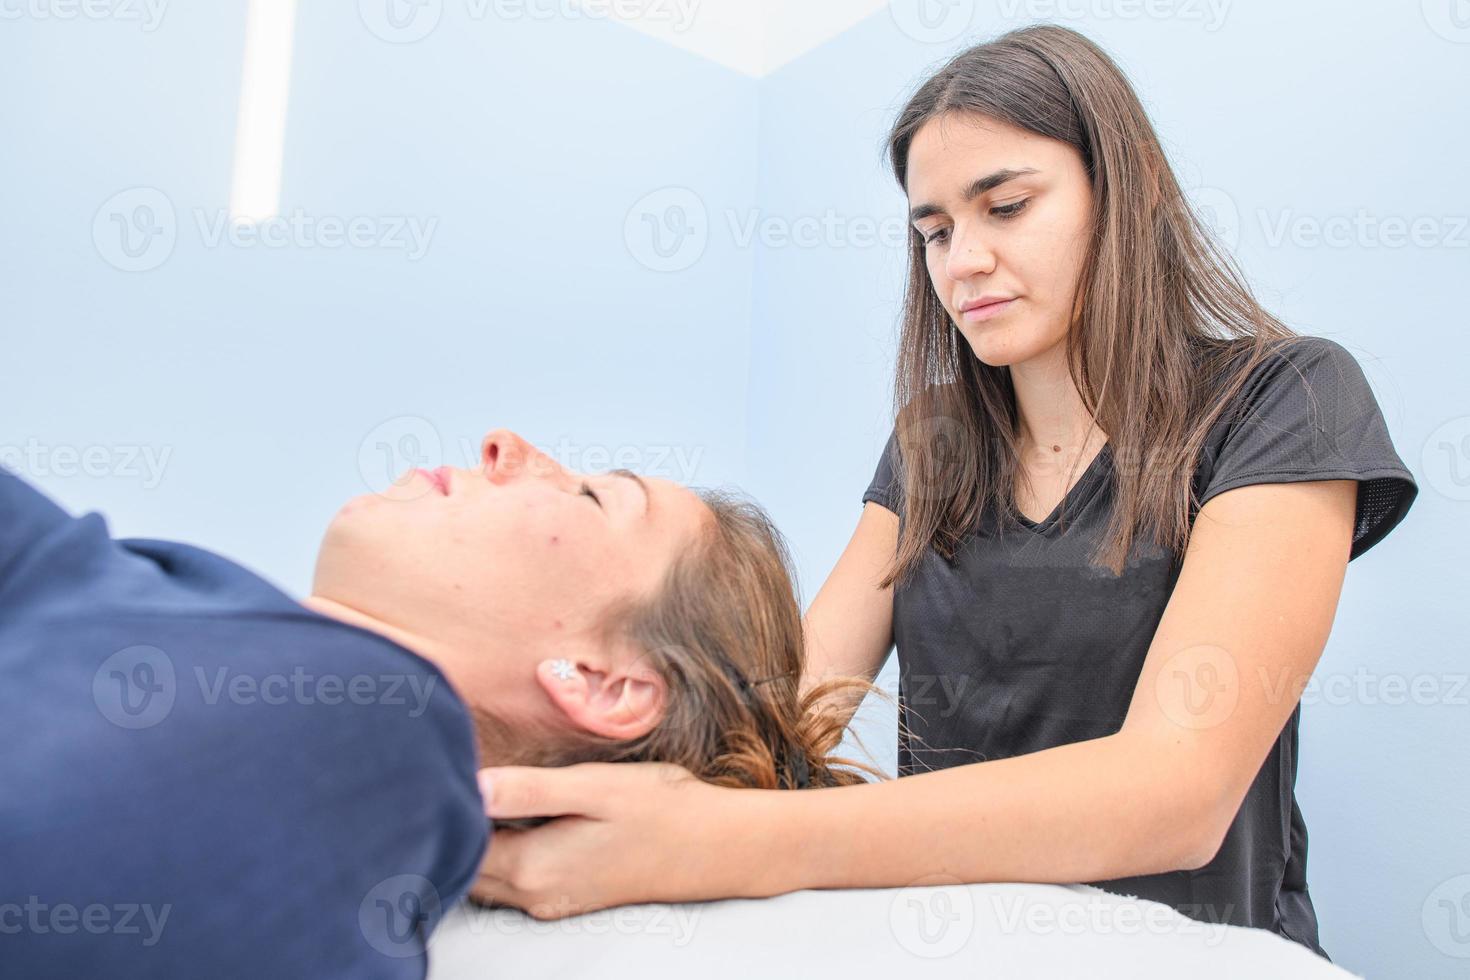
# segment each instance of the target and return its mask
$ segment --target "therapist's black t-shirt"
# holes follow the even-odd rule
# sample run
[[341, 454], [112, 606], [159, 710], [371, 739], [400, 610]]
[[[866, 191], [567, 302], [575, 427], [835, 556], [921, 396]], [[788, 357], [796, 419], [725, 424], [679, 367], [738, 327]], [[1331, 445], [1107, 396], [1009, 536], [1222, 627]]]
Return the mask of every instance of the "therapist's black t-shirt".
[[[1182, 559], [1139, 538], [1121, 577], [1088, 563], [1105, 530], [1112, 503], [1112, 446], [1107, 443], [1053, 512], [1039, 524], [1024, 519], [1001, 530], [992, 511], [965, 540], [951, 564], [930, 549], [911, 578], [894, 589], [893, 627], [900, 666], [900, 718], [918, 739], [899, 741], [899, 775], [1010, 757], [1113, 734], [1121, 728], [1150, 644], [1180, 570]], [[1220, 492], [1250, 484], [1343, 479], [1360, 480], [1350, 559], [1361, 555], [1403, 519], [1418, 489], [1392, 444], [1381, 413], [1358, 363], [1338, 342], [1305, 336], [1254, 370], [1238, 399], [1214, 427], [1197, 465], [1194, 486], [1200, 506]], [[1088, 883], [1169, 905], [1198, 920], [1267, 928], [1324, 955], [1306, 879], [1307, 834], [1294, 794], [1300, 709], [1298, 704], [1259, 771], [1215, 858], [1203, 868]], [[896, 435], [891, 435], [863, 501], [874, 501], [904, 518]]]
[[422, 978], [431, 931], [472, 884], [489, 836], [478, 789], [473, 728], [464, 704], [435, 665], [384, 637], [315, 613], [240, 566], [204, 550], [172, 542], [113, 538], [97, 513], [73, 518], [24, 481], [0, 468], [0, 843], [0, 975], [23, 977]]

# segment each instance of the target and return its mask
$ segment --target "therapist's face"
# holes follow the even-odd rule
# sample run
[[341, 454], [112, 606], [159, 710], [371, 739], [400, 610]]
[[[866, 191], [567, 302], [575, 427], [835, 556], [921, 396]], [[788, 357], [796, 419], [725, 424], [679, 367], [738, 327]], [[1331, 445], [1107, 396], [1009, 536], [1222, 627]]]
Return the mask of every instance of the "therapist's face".
[[[1074, 318], [1077, 286], [1089, 239], [1092, 195], [1082, 158], [1071, 146], [974, 113], [951, 112], [929, 121], [916, 133], [908, 154], [907, 194], [913, 225], [924, 238], [925, 261], [935, 294], [978, 358], [991, 366], [1011, 365], [1034, 358], [1063, 342]], [[1015, 298], [984, 317], [962, 310], [963, 305], [989, 296]], [[971, 197], [968, 191], [977, 180], [1005, 171], [1018, 173]]]
[[461, 650], [484, 651], [484, 657], [518, 661], [519, 673], [486, 671], [484, 677], [527, 676], [538, 657], [571, 655], [561, 649], [593, 636], [614, 603], [654, 595], [671, 563], [700, 531], [710, 511], [694, 492], [669, 481], [620, 473], [582, 474], [566, 469], [514, 433], [501, 429], [484, 436], [477, 467], [412, 472], [387, 492], [356, 497], [342, 508], [327, 531], [318, 560], [314, 593], [400, 629]]

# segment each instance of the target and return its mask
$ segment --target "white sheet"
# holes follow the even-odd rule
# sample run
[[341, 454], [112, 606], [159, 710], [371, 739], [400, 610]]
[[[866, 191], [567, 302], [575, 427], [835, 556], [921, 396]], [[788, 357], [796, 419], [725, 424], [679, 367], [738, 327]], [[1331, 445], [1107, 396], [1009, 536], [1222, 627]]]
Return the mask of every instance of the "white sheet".
[[891, 980], [913, 976], [975, 980], [986, 978], [1226, 978], [1344, 979], [1355, 975], [1266, 930], [1197, 922], [1160, 903], [1116, 895], [1086, 885], [984, 884], [881, 889], [800, 891], [769, 899], [625, 907], [544, 923], [512, 909], [487, 910], [466, 904], [454, 909], [429, 940], [430, 980], [560, 980], [587, 976], [596, 980], [714, 980], [786, 977]]

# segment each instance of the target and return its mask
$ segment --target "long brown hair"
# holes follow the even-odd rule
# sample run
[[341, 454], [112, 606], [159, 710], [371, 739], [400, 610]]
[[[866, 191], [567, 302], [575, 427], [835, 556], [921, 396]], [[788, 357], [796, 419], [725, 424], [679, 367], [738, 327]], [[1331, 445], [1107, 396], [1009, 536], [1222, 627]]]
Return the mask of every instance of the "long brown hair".
[[[1182, 193], [1137, 96], [1116, 64], [1095, 44], [1075, 31], [1051, 24], [1020, 28], [963, 51], [921, 84], [900, 113], [887, 139], [888, 162], [905, 193], [909, 147], [921, 126], [948, 113], [979, 114], [1069, 145], [1081, 155], [1094, 194], [1090, 241], [1076, 287], [1077, 314], [1066, 340], [1068, 370], [1087, 410], [1107, 434], [1115, 482], [1113, 514], [1097, 553], [1115, 575], [1122, 573], [1137, 535], [1150, 531], [1154, 543], [1182, 555], [1196, 508], [1191, 479], [1210, 428], [1259, 362], [1298, 335], [1260, 307], [1229, 255], [1219, 248]], [[908, 275], [894, 392], [905, 513], [895, 559], [881, 585], [906, 578], [931, 546], [948, 561], [990, 507], [1002, 516], [1001, 529], [1019, 515], [1014, 494], [1019, 456], [1016, 403], [1009, 367], [991, 367], [975, 357], [945, 312], [928, 276], [922, 234], [910, 229]]]
[[630, 644], [663, 679], [667, 690], [659, 720], [647, 734], [634, 740], [618, 741], [567, 728], [530, 730], [512, 726], [479, 708], [472, 711], [479, 734], [482, 764], [561, 766], [582, 762], [658, 761], [679, 764], [704, 781], [720, 785], [759, 788], [807, 788], [856, 784], [887, 776], [867, 763], [834, 756], [854, 709], [868, 692], [883, 692], [861, 678], [832, 678], [799, 694], [805, 660], [802, 620], [789, 551], [782, 535], [759, 506], [728, 490], [696, 489], [712, 516], [696, 540], [674, 561], [653, 597], [630, 601], [608, 613], [603, 624], [607, 643]]

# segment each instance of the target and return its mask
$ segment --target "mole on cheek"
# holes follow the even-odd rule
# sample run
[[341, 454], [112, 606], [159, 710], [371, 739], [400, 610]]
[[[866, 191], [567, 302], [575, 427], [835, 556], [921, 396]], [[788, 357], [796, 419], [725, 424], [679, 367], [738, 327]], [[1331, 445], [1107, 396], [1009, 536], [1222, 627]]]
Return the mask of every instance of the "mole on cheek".
[[559, 540], [559, 536], [553, 535], [550, 539], [550, 544], [554, 545], [558, 544]]

